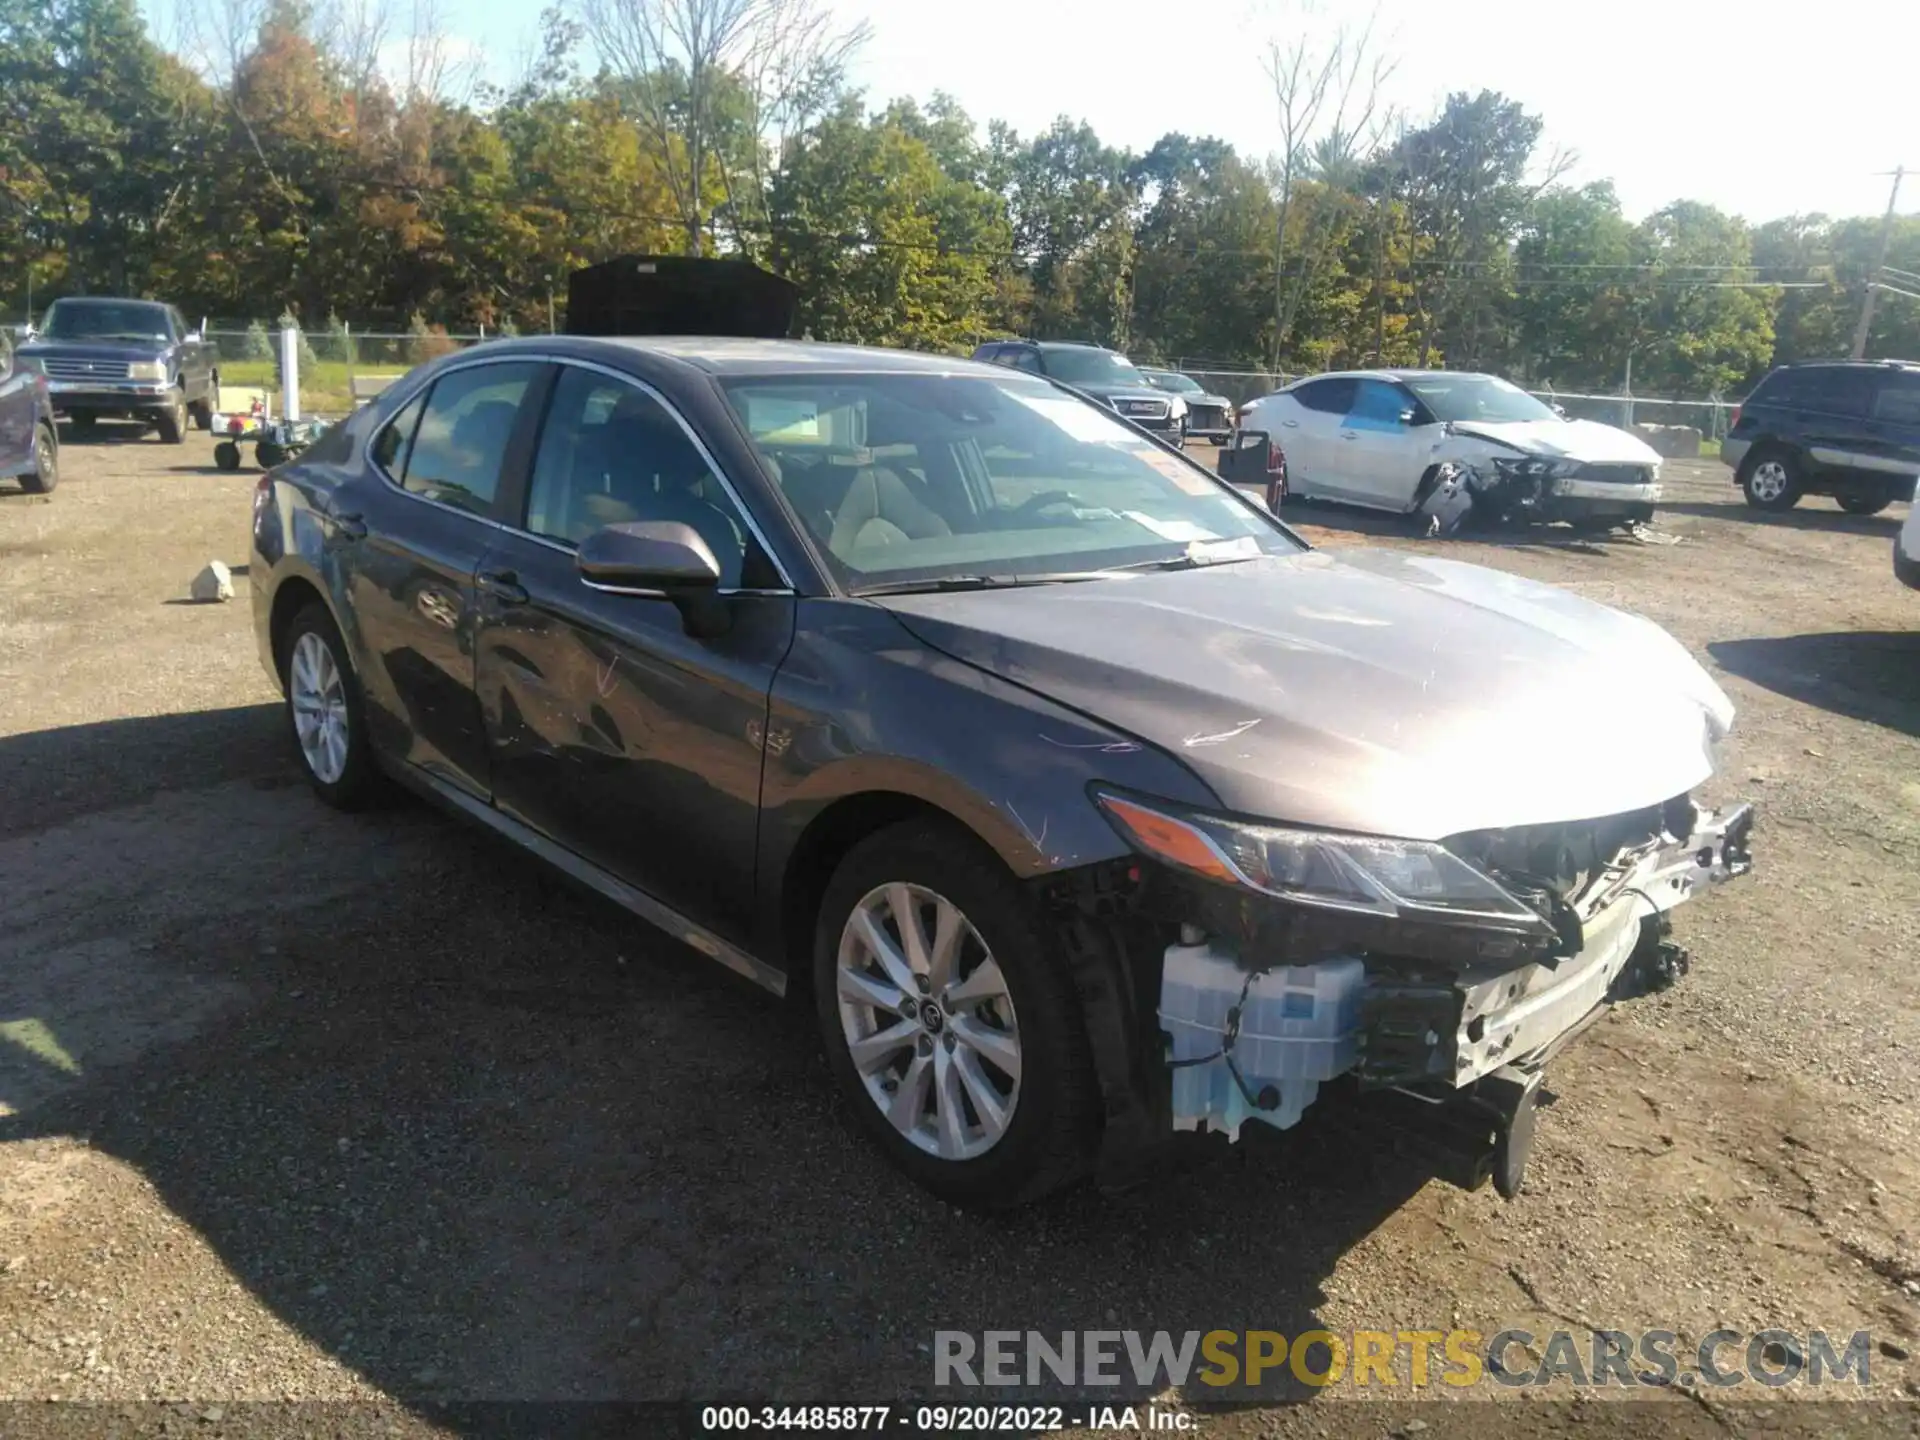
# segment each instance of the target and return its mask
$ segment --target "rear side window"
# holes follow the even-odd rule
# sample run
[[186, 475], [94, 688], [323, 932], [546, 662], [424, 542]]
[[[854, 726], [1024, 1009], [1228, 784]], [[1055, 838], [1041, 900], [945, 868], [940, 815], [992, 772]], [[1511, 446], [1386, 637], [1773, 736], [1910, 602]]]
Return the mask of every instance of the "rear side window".
[[1044, 373], [1038, 352], [1018, 347], [1008, 347], [1001, 352], [1000, 362], [1030, 373]]
[[486, 515], [493, 507], [506, 450], [518, 423], [521, 404], [540, 369], [534, 363], [498, 363], [454, 371], [433, 384], [399, 478], [408, 491], [455, 508]]
[[1874, 419], [1902, 425], [1920, 426], [1920, 372], [1905, 371], [1882, 375], [1872, 413]]
[[1317, 411], [1344, 416], [1352, 410], [1357, 390], [1356, 382], [1351, 378], [1330, 378], [1309, 382], [1289, 392], [1303, 407]]
[[425, 401], [424, 393], [407, 403], [375, 438], [370, 449], [371, 458], [391, 479], [398, 482], [404, 474], [406, 461]]
[[1754, 399], [1760, 402], [1838, 415], [1863, 416], [1867, 414], [1873, 386], [1873, 373], [1864, 368], [1832, 366], [1777, 371], [1763, 383]]

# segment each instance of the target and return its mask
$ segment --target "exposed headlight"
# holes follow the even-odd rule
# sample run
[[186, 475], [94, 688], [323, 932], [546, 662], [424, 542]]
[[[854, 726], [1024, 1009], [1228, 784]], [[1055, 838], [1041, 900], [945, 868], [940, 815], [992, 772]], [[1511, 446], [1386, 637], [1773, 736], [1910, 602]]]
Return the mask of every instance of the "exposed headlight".
[[129, 377], [136, 380], [155, 381], [167, 379], [167, 367], [164, 361], [155, 361], [139, 361], [131, 363], [128, 368]]
[[1251, 889], [1286, 901], [1318, 908], [1545, 936], [1557, 933], [1549, 922], [1482, 871], [1440, 845], [1425, 842], [1250, 824], [1194, 812], [1172, 813], [1110, 792], [1095, 795], [1108, 820], [1138, 849], [1179, 868], [1225, 884]]
[[1499, 476], [1509, 479], [1558, 479], [1573, 475], [1580, 467], [1577, 461], [1539, 457], [1498, 457], [1491, 462]]
[[18, 355], [16, 359], [18, 367], [23, 373], [45, 375], [43, 360], [36, 356]]

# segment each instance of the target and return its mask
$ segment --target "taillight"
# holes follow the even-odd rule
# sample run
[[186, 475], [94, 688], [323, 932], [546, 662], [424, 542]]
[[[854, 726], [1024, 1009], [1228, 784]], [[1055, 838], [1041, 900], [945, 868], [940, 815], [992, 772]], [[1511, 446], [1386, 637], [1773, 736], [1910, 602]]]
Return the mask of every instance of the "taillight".
[[253, 528], [257, 533], [272, 502], [273, 480], [269, 473], [263, 473], [255, 485], [252, 507], [252, 516]]
[[1741, 407], [1735, 406], [1732, 412], [1729, 424], [1730, 430], [1738, 425], [1741, 413]]

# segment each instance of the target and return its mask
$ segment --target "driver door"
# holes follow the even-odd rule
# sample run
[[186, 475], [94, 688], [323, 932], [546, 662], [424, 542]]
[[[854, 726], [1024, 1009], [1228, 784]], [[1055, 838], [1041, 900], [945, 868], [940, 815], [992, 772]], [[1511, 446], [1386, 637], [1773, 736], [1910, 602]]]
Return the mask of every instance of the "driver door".
[[[563, 363], [554, 384], [525, 491], [481, 564], [475, 665], [495, 804], [557, 843], [727, 940], [746, 944], [753, 915], [740, 898], [753, 893], [763, 749], [771, 684], [795, 631], [796, 599], [758, 543], [748, 518], [688, 426], [651, 389], [604, 371]], [[610, 590], [585, 581], [575, 566], [579, 542], [606, 524], [667, 519], [693, 526], [717, 558], [731, 626], [714, 639], [689, 636], [674, 604], [661, 594]]]

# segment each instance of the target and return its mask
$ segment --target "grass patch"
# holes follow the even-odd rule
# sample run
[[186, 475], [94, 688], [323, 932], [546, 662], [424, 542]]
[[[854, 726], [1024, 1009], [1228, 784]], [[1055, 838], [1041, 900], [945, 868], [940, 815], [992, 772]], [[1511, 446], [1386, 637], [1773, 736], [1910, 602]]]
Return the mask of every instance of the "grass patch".
[[[350, 372], [345, 362], [323, 360], [300, 367], [301, 413], [308, 415], [335, 413], [344, 414], [355, 408], [350, 388]], [[277, 366], [272, 360], [222, 360], [218, 366], [223, 386], [255, 387], [264, 389], [272, 396], [277, 410], [278, 379]], [[353, 367], [352, 375], [397, 377], [407, 372], [405, 366], [363, 364]]]

